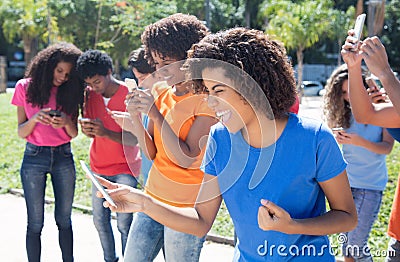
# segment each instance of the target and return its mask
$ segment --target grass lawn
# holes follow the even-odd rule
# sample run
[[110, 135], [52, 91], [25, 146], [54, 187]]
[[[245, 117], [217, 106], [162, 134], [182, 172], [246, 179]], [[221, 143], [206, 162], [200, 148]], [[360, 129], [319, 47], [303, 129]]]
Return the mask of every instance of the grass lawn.
[[[17, 137], [17, 123], [16, 108], [10, 105], [11, 94], [0, 94], [0, 109], [2, 113], [0, 119], [0, 137], [1, 135], [0, 146], [2, 149], [0, 152], [0, 186], [2, 193], [6, 193], [10, 188], [22, 188], [20, 183], [19, 170], [24, 149], [25, 141]], [[392, 199], [394, 195], [399, 167], [400, 145], [396, 143], [394, 149], [387, 159], [387, 163], [389, 171], [389, 181], [386, 188], [379, 217], [372, 230], [370, 238], [370, 245], [372, 252], [381, 252], [386, 250], [388, 239], [386, 232], [387, 228], [387, 222], [390, 214]], [[90, 182], [84, 175], [79, 165], [77, 165], [77, 179], [74, 203], [89, 206], [91, 205], [91, 186]], [[222, 206], [212, 229], [212, 233], [224, 236], [233, 236], [233, 227], [225, 206]], [[72, 140], [72, 145], [75, 161], [82, 159], [88, 162], [88, 155], [89, 139], [81, 134], [78, 137]], [[52, 198], [52, 193], [51, 184], [48, 179], [48, 184], [46, 194]], [[334, 247], [339, 245], [336, 235], [331, 235], [331, 239]], [[376, 257], [375, 261], [383, 261], [383, 259]]]

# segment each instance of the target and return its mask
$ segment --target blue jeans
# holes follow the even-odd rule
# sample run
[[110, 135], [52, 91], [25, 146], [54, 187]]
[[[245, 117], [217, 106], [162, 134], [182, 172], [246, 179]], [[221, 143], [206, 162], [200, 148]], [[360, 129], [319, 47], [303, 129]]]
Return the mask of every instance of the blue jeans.
[[165, 261], [170, 262], [198, 262], [205, 237], [199, 238], [193, 235], [182, 233], [171, 229], [159, 223], [143, 213], [135, 213], [133, 223], [132, 223], [126, 248], [124, 260], [126, 262], [146, 262], [153, 261], [164, 244], [165, 257]]
[[[92, 197], [93, 219], [94, 224], [98, 232], [103, 251], [104, 261], [109, 262], [119, 261], [115, 250], [115, 243], [114, 236], [111, 224], [111, 212], [109, 208], [104, 208], [103, 205], [104, 199], [96, 197], [97, 188], [92, 184]], [[121, 235], [122, 255], [124, 252], [130, 228], [132, 222], [133, 214], [131, 213], [117, 213], [117, 228]], [[127, 174], [122, 174], [111, 176], [105, 176], [98, 174], [100, 176], [112, 182], [129, 185], [129, 186], [136, 187], [137, 181], [133, 175]]]
[[347, 242], [343, 244], [343, 255], [349, 257], [353, 257], [355, 261], [373, 261], [371, 255], [369, 251], [368, 242], [369, 235], [372, 227], [377, 217], [381, 205], [382, 195], [382, 191], [365, 189], [351, 188], [353, 197], [355, 204], [358, 216], [358, 223], [356, 228], [352, 231], [345, 233], [347, 237]]
[[387, 251], [387, 256], [385, 261], [388, 262], [400, 262], [400, 241], [397, 240], [393, 238], [390, 238]]
[[76, 176], [74, 163], [70, 143], [55, 147], [45, 146], [37, 146], [27, 142], [20, 172], [27, 210], [27, 221], [26, 248], [29, 262], [33, 262], [40, 261], [41, 251], [41, 233], [44, 223], [44, 203], [47, 174], [50, 174], [55, 198], [55, 219], [59, 232], [59, 243], [62, 253], [63, 261], [73, 261], [73, 236], [71, 220], [71, 216], [74, 193]]

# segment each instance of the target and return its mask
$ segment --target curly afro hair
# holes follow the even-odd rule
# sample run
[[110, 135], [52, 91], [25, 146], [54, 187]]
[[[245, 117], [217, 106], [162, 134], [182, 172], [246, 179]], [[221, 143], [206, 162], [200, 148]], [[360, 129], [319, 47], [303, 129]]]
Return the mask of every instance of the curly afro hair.
[[[221, 67], [221, 61], [234, 65], [234, 72], [229, 66], [223, 67], [227, 77], [233, 80], [235, 86], [235, 90], [250, 104], [258, 111], [265, 113], [269, 119], [279, 119], [287, 116], [289, 109], [295, 101], [296, 91], [296, 87], [293, 69], [288, 60], [285, 49], [279, 42], [272, 40], [261, 31], [257, 30], [238, 27], [207, 36], [197, 44], [196, 43], [188, 53], [188, 60], [184, 67], [187, 70], [189, 79], [197, 79], [205, 68], [214, 67]], [[200, 93], [204, 90], [204, 86], [201, 80], [194, 80], [195, 83], [194, 88], [196, 93]], [[199, 58], [213, 59], [215, 62], [202, 63]], [[248, 82], [249, 76], [253, 79]], [[272, 109], [272, 114], [268, 113]]]
[[90, 78], [96, 75], [106, 76], [110, 70], [113, 70], [113, 64], [111, 57], [105, 53], [99, 50], [88, 50], [81, 55], [77, 62], [77, 69], [82, 79]]
[[33, 105], [41, 107], [48, 103], [50, 96], [50, 91], [53, 86], [54, 71], [59, 62], [66, 62], [73, 65], [67, 81], [58, 87], [56, 99], [58, 109], [77, 118], [79, 108], [83, 102], [84, 85], [82, 79], [79, 78], [76, 68], [76, 63], [82, 51], [74, 45], [70, 43], [61, 42], [50, 46], [41, 51], [34, 57], [29, 65], [25, 74], [25, 77], [31, 79], [27, 92], [27, 101]]
[[[342, 87], [345, 80], [348, 80], [348, 69], [346, 64], [343, 64], [335, 69], [327, 81], [325, 88], [326, 92], [324, 96], [324, 105], [323, 110], [324, 114], [324, 118], [330, 128], [338, 127], [349, 128], [351, 124], [351, 115], [352, 117], [351, 107], [349, 102], [343, 99]], [[363, 67], [362, 73], [362, 77], [364, 85], [367, 89], [368, 86], [365, 79], [367, 72]]]
[[203, 23], [194, 16], [178, 13], [169, 16], [147, 26], [141, 36], [141, 39], [145, 49], [145, 56], [150, 65], [154, 66], [154, 61], [152, 58], [151, 52], [156, 52], [161, 57], [167, 57], [179, 60], [186, 59], [188, 50], [190, 49], [193, 44], [198, 42], [208, 34], [208, 29]]

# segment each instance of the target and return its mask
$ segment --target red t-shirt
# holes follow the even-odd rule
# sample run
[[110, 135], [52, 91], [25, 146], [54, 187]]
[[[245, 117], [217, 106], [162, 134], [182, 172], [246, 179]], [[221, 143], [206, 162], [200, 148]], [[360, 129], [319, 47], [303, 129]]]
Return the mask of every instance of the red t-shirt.
[[[121, 144], [104, 137], [96, 137], [92, 141], [90, 148], [90, 168], [96, 173], [107, 176], [111, 176], [119, 174], [133, 174], [134, 176], [138, 176], [140, 171], [141, 159], [138, 146], [124, 146]], [[86, 102], [84, 116], [85, 117], [93, 119], [97, 118], [101, 120], [105, 128], [115, 132], [122, 132], [121, 128], [111, 117], [108, 113], [104, 101], [103, 96], [92, 91], [90, 91], [88, 101]], [[126, 86], [120, 85], [118, 90], [110, 99], [107, 106], [108, 109], [114, 111], [125, 111], [126, 107], [124, 102], [128, 90]]]
[[389, 222], [388, 229], [388, 235], [394, 238], [400, 242], [400, 198], [399, 200], [400, 194], [400, 180], [399, 178], [397, 185], [394, 198], [393, 200], [392, 209]]
[[296, 94], [296, 99], [294, 103], [289, 110], [289, 111], [293, 113], [298, 114], [300, 101], [298, 96]]

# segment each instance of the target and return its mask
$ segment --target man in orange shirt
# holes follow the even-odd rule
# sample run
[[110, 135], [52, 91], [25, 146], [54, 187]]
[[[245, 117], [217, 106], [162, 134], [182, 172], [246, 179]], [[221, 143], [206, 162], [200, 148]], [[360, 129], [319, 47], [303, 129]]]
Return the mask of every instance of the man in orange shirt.
[[[80, 74], [88, 86], [85, 99], [84, 112], [84, 119], [80, 119], [80, 123], [84, 134], [93, 139], [90, 146], [90, 166], [93, 172], [102, 177], [110, 181], [117, 182], [136, 187], [137, 181], [135, 177], [139, 175], [141, 160], [136, 137], [129, 133], [125, 132], [117, 125], [108, 112], [113, 110], [124, 111], [125, 107], [124, 101], [129, 89], [121, 82], [115, 79], [112, 75], [112, 60], [108, 55], [97, 50], [88, 50], [79, 58], [77, 68]], [[95, 192], [98, 190], [93, 186], [92, 197], [93, 219], [94, 223], [99, 235], [104, 255], [104, 261], [109, 262], [119, 261], [115, 249], [115, 240], [110, 222], [111, 218], [110, 210], [102, 206], [102, 200], [96, 197]], [[132, 213], [117, 213], [117, 227], [121, 234], [122, 250], [122, 255], [124, 252], [133, 215]]]

